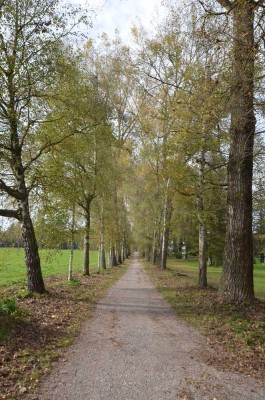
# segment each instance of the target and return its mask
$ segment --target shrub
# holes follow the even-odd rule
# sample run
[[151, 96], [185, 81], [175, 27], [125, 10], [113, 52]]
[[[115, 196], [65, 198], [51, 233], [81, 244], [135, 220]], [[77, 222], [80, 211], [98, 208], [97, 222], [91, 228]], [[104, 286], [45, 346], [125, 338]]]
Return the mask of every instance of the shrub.
[[10, 299], [2, 300], [0, 303], [0, 317], [7, 316], [13, 314], [18, 308], [16, 303], [16, 299], [14, 298], [8, 298]]

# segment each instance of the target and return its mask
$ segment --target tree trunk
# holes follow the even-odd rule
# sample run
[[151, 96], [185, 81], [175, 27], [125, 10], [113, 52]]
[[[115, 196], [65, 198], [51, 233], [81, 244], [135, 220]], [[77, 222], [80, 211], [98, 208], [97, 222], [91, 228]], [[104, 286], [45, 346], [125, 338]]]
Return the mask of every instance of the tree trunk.
[[156, 265], [157, 259], [157, 248], [155, 247], [153, 247], [152, 258], [152, 264], [155, 265]]
[[122, 258], [122, 262], [124, 262], [126, 257], [125, 254], [125, 247], [124, 242], [125, 244], [125, 238], [123, 241], [121, 255]]
[[90, 274], [90, 261], [89, 257], [90, 245], [90, 202], [87, 206], [85, 214], [85, 226], [84, 245], [84, 259], [83, 274], [89, 276]]
[[165, 226], [163, 231], [162, 242], [161, 251], [160, 268], [164, 270], [166, 269], [167, 257], [168, 254], [167, 253], [169, 237], [169, 227], [167, 226]]
[[199, 286], [202, 288], [207, 288], [207, 261], [206, 242], [206, 231], [205, 222], [202, 217], [199, 220]]
[[75, 203], [73, 204], [72, 213], [72, 218], [71, 229], [70, 248], [69, 266], [68, 271], [68, 281], [71, 281], [73, 278], [73, 261], [74, 247], [74, 243], [75, 225]]
[[120, 245], [118, 248], [117, 255], [117, 259], [118, 265], [121, 265], [122, 263], [121, 249]]
[[105, 246], [105, 233], [104, 214], [104, 202], [102, 198], [102, 204], [100, 214], [100, 243], [101, 261], [102, 267], [105, 271], [106, 269], [106, 265]]
[[28, 289], [30, 292], [45, 293], [45, 288], [41, 270], [40, 261], [37, 242], [33, 225], [30, 215], [29, 208], [28, 199], [26, 198], [19, 202], [19, 206], [21, 214], [21, 222], [22, 236], [24, 244], [25, 256], [25, 260], [27, 268]]
[[[166, 196], [164, 208], [164, 220], [162, 236], [161, 253], [160, 268], [162, 269], [166, 269], [167, 255], [169, 236], [170, 229], [169, 226], [170, 222], [172, 213], [172, 203], [169, 197], [168, 192], [167, 194], [166, 192]], [[168, 178], [167, 188], [167, 193], [169, 187], [170, 180]]]
[[73, 238], [71, 238], [70, 243], [70, 254], [69, 258], [68, 273], [68, 281], [71, 281], [73, 278], [73, 260], [74, 246], [74, 242]]
[[101, 243], [98, 248], [98, 272], [97, 270], [98, 274], [100, 274], [101, 264]]
[[204, 150], [201, 154], [201, 159], [199, 165], [199, 180], [198, 184], [197, 207], [198, 211], [199, 229], [199, 285], [202, 289], [207, 287], [207, 261], [206, 230], [206, 225], [204, 213], [204, 175], [205, 163]]
[[113, 267], [113, 261], [112, 246], [109, 250], [108, 257], [109, 255], [108, 263], [108, 267], [111, 268]]
[[105, 248], [104, 238], [102, 238], [101, 245], [101, 259], [102, 267], [105, 271], [107, 267], [106, 268], [106, 263]]
[[112, 248], [112, 266], [116, 266], [118, 265], [116, 253], [114, 245]]
[[220, 287], [220, 294], [231, 301], [242, 302], [254, 301], [253, 276], [253, 254], [252, 231], [252, 186], [253, 164], [253, 149], [255, 126], [255, 118], [253, 105], [254, 55], [254, 30], [253, 26], [254, 14], [254, 6], [252, 1], [242, 0], [236, 4], [233, 10], [233, 29], [234, 33], [233, 54], [234, 61], [233, 68], [233, 77], [231, 101], [231, 109], [230, 147], [228, 169], [227, 217], [226, 239], [223, 269]]
[[154, 229], [153, 236], [152, 252], [152, 256], [151, 261], [154, 266], [156, 264], [157, 250], [157, 233], [156, 229]]
[[157, 267], [161, 267], [161, 242], [159, 245], [159, 250], [157, 251], [156, 258], [156, 265]]

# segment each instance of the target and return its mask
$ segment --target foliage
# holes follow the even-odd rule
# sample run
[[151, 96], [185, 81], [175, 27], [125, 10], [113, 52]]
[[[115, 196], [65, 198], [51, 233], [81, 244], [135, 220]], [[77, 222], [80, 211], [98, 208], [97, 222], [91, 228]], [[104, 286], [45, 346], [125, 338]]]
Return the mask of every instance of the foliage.
[[13, 314], [17, 309], [16, 299], [14, 298], [10, 298], [8, 299], [7, 299], [0, 301], [0, 317], [7, 316]]

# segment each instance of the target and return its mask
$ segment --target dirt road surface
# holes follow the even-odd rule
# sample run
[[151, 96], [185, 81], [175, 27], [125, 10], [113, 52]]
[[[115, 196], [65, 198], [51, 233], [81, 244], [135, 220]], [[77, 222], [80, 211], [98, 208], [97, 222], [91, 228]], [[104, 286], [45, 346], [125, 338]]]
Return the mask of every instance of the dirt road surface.
[[138, 259], [134, 257], [129, 268], [124, 275], [112, 288], [104, 299], [98, 304], [94, 317], [86, 323], [79, 338], [66, 354], [66, 362], [57, 365], [51, 374], [42, 385], [40, 393], [37, 398], [41, 400], [143, 400], [261, 400], [265, 399], [265, 389], [252, 379], [241, 375], [221, 371], [204, 361], [203, 355], [212, 350], [207, 348], [207, 340], [186, 323], [180, 320], [151, 283]]

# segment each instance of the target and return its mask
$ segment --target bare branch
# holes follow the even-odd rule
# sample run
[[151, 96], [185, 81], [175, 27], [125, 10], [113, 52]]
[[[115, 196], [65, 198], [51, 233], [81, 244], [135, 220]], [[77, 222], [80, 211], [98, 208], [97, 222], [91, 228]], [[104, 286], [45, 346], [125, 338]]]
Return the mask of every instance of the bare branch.
[[167, 85], [181, 90], [187, 93], [190, 93], [191, 95], [191, 91], [186, 89], [185, 89], [178, 84], [174, 84], [176, 83], [166, 81], [159, 77], [155, 77], [157, 76], [150, 74], [152, 73], [146, 73], [146, 75], [152, 79], [161, 83], [164, 85]]

